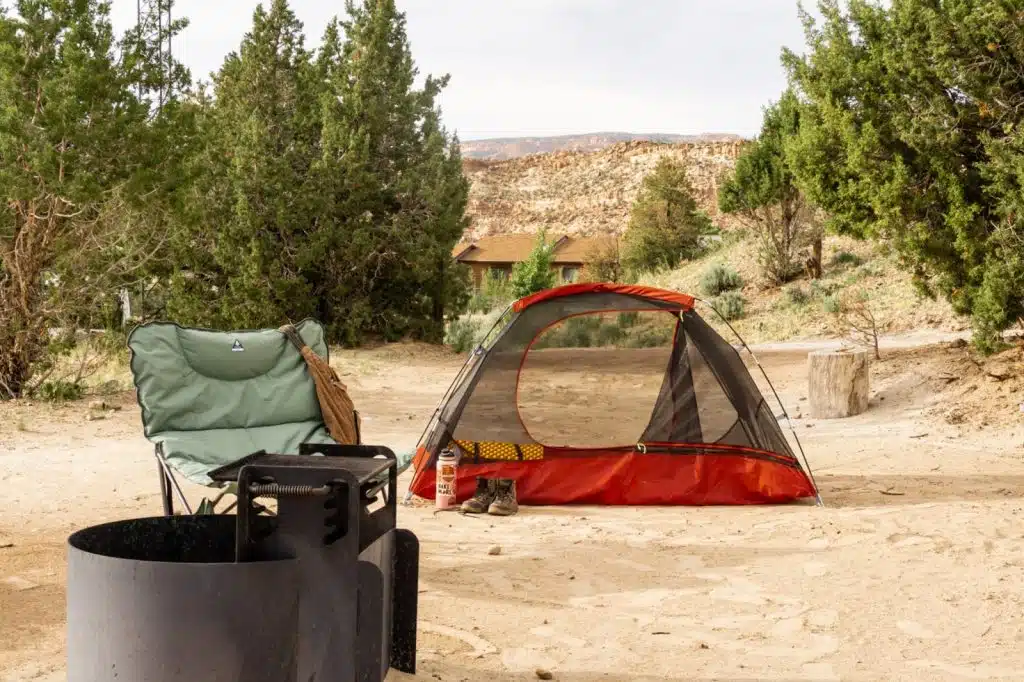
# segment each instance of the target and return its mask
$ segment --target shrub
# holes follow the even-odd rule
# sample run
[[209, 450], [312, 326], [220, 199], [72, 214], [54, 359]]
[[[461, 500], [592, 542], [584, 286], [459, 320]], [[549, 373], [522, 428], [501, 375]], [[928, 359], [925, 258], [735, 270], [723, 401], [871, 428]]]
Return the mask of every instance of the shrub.
[[496, 308], [503, 308], [514, 299], [510, 281], [501, 273], [491, 268], [483, 279], [481, 287], [474, 292], [469, 303], [469, 313], [487, 314]]
[[802, 286], [797, 284], [788, 286], [784, 290], [785, 298], [788, 303], [793, 306], [803, 306], [810, 300], [811, 294]]
[[830, 314], [837, 314], [841, 312], [842, 306], [840, 296], [831, 293], [826, 295], [825, 295], [822, 302], [824, 311]]
[[839, 251], [832, 256], [831, 263], [834, 266], [846, 265], [855, 266], [859, 266], [864, 262], [862, 258], [856, 254], [846, 251]]
[[715, 308], [725, 320], [730, 321], [741, 318], [744, 314], [746, 301], [740, 292], [734, 290], [730, 290], [722, 293], [714, 299], [713, 304]]
[[719, 263], [711, 266], [702, 274], [700, 284], [702, 291], [709, 296], [717, 296], [723, 292], [738, 289], [740, 289], [743, 285], [742, 279], [736, 270], [729, 265]]
[[623, 312], [618, 314], [618, 326], [623, 329], [627, 329], [636, 325], [639, 319], [639, 312]]
[[625, 337], [625, 331], [617, 324], [613, 322], [601, 326], [598, 330], [596, 341], [598, 346], [609, 346], [618, 344]]
[[628, 348], [649, 348], [665, 346], [670, 344], [672, 340], [673, 332], [671, 328], [661, 326], [656, 327], [647, 327], [635, 329], [634, 332], [626, 336], [623, 345]]
[[624, 275], [620, 252], [618, 238], [611, 237], [595, 246], [587, 253], [585, 264], [580, 276], [580, 281], [595, 282], [622, 282]]
[[451, 321], [446, 332], [445, 343], [458, 353], [464, 353], [472, 350], [475, 346], [475, 339], [480, 329], [480, 322], [469, 318], [460, 318]]
[[42, 383], [34, 392], [37, 397], [41, 400], [49, 402], [61, 402], [77, 400], [83, 397], [84, 393], [84, 386], [79, 382], [63, 380], [55, 380]]

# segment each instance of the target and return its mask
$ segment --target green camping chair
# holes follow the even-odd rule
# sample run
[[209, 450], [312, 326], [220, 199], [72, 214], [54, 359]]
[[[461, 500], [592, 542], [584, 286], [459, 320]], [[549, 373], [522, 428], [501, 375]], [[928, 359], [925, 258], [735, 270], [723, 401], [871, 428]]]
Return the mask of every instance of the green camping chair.
[[[284, 334], [275, 329], [229, 332], [184, 328], [172, 323], [147, 323], [134, 329], [127, 340], [145, 435], [155, 446], [164, 512], [172, 516], [176, 495], [187, 513], [194, 513], [176, 478], [175, 471], [196, 484], [220, 489], [213, 499], [204, 498], [196, 513], [213, 513], [225, 495], [235, 495], [234, 484], [214, 483], [209, 474], [258, 451], [298, 455], [302, 444], [334, 444], [325, 427], [312, 378], [302, 357]], [[295, 326], [302, 339], [321, 357], [328, 358], [323, 325], [308, 318]], [[409, 466], [413, 453], [396, 454], [399, 474]]]

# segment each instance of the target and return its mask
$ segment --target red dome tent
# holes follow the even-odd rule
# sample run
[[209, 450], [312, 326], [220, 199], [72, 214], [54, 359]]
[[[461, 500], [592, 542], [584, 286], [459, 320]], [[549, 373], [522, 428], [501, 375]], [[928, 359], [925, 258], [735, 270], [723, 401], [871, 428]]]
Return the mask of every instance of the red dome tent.
[[694, 311], [694, 297], [650, 287], [587, 282], [549, 289], [514, 302], [460, 371], [428, 425], [417, 448], [410, 494], [433, 499], [437, 456], [448, 446], [459, 454], [457, 489], [459, 501], [472, 496], [477, 476], [515, 479], [521, 504], [685, 505], [778, 503], [818, 495], [811, 477], [795, 456], [737, 351]]

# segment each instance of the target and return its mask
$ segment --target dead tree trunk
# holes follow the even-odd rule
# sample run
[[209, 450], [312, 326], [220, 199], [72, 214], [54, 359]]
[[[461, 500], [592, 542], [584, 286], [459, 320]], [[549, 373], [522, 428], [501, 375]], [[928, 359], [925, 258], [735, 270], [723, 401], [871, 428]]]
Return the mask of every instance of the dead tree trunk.
[[808, 357], [809, 409], [811, 417], [824, 419], [841, 418], [857, 415], [867, 410], [869, 399], [869, 357], [867, 351], [858, 349], [846, 351], [819, 351], [811, 352]]

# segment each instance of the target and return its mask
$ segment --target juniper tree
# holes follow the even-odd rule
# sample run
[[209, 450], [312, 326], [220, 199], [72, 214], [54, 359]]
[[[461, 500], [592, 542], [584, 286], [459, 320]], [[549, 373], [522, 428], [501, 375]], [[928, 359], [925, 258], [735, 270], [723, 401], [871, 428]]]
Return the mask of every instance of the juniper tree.
[[196, 209], [182, 216], [178, 246], [182, 268], [174, 278], [169, 313], [175, 320], [234, 328], [275, 326], [316, 313], [315, 292], [305, 270], [318, 266], [318, 254], [311, 255], [307, 236], [317, 228], [313, 218], [316, 207], [315, 184], [309, 172], [318, 153], [319, 129], [318, 101], [322, 86], [317, 80], [310, 51], [304, 47], [303, 28], [285, 0], [274, 0], [268, 10], [259, 5], [237, 52], [230, 53], [214, 78], [213, 101], [203, 118], [204, 144], [194, 162], [204, 168], [192, 190]]
[[737, 215], [752, 229], [758, 240], [758, 256], [762, 272], [772, 284], [783, 284], [799, 271], [797, 256], [800, 250], [808, 245], [813, 246], [814, 254], [810, 260], [814, 267], [811, 274], [820, 278], [821, 233], [813, 218], [805, 197], [798, 187], [786, 155], [786, 144], [800, 131], [800, 103], [791, 91], [785, 91], [779, 101], [766, 108], [761, 130], [756, 140], [746, 146], [736, 163], [736, 168], [719, 191], [719, 205], [723, 212]]
[[664, 155], [653, 170], [643, 179], [640, 191], [631, 209], [629, 223], [623, 238], [623, 264], [632, 271], [651, 271], [678, 266], [682, 260], [694, 257], [700, 251], [700, 237], [713, 232], [713, 225], [709, 217], [698, 207], [685, 165]]
[[188, 73], [165, 58], [159, 59], [156, 44], [185, 25], [180, 20], [156, 35], [133, 30], [118, 39], [110, 25], [108, 1], [18, 0], [10, 11], [0, 6], [0, 251], [0, 397], [17, 397], [27, 391], [33, 372], [45, 361], [52, 330], [87, 319], [102, 297], [112, 295], [160, 246], [152, 215], [162, 213], [180, 155], [171, 144], [175, 106], [156, 113], [145, 93], [156, 86], [173, 95], [187, 80]]
[[888, 7], [864, 0], [850, 0], [846, 10], [835, 0], [819, 1], [821, 25], [804, 13], [808, 49], [802, 56], [786, 50], [783, 58], [793, 84], [805, 104], [799, 135], [791, 142], [790, 156], [798, 182], [812, 201], [828, 213], [830, 226], [839, 232], [884, 241], [894, 248], [925, 294], [943, 294], [958, 312], [973, 316], [976, 343], [985, 351], [994, 348], [999, 332], [1024, 315], [1024, 232], [1019, 223], [1024, 157], [1024, 17], [1014, 2], [895, 0]]

